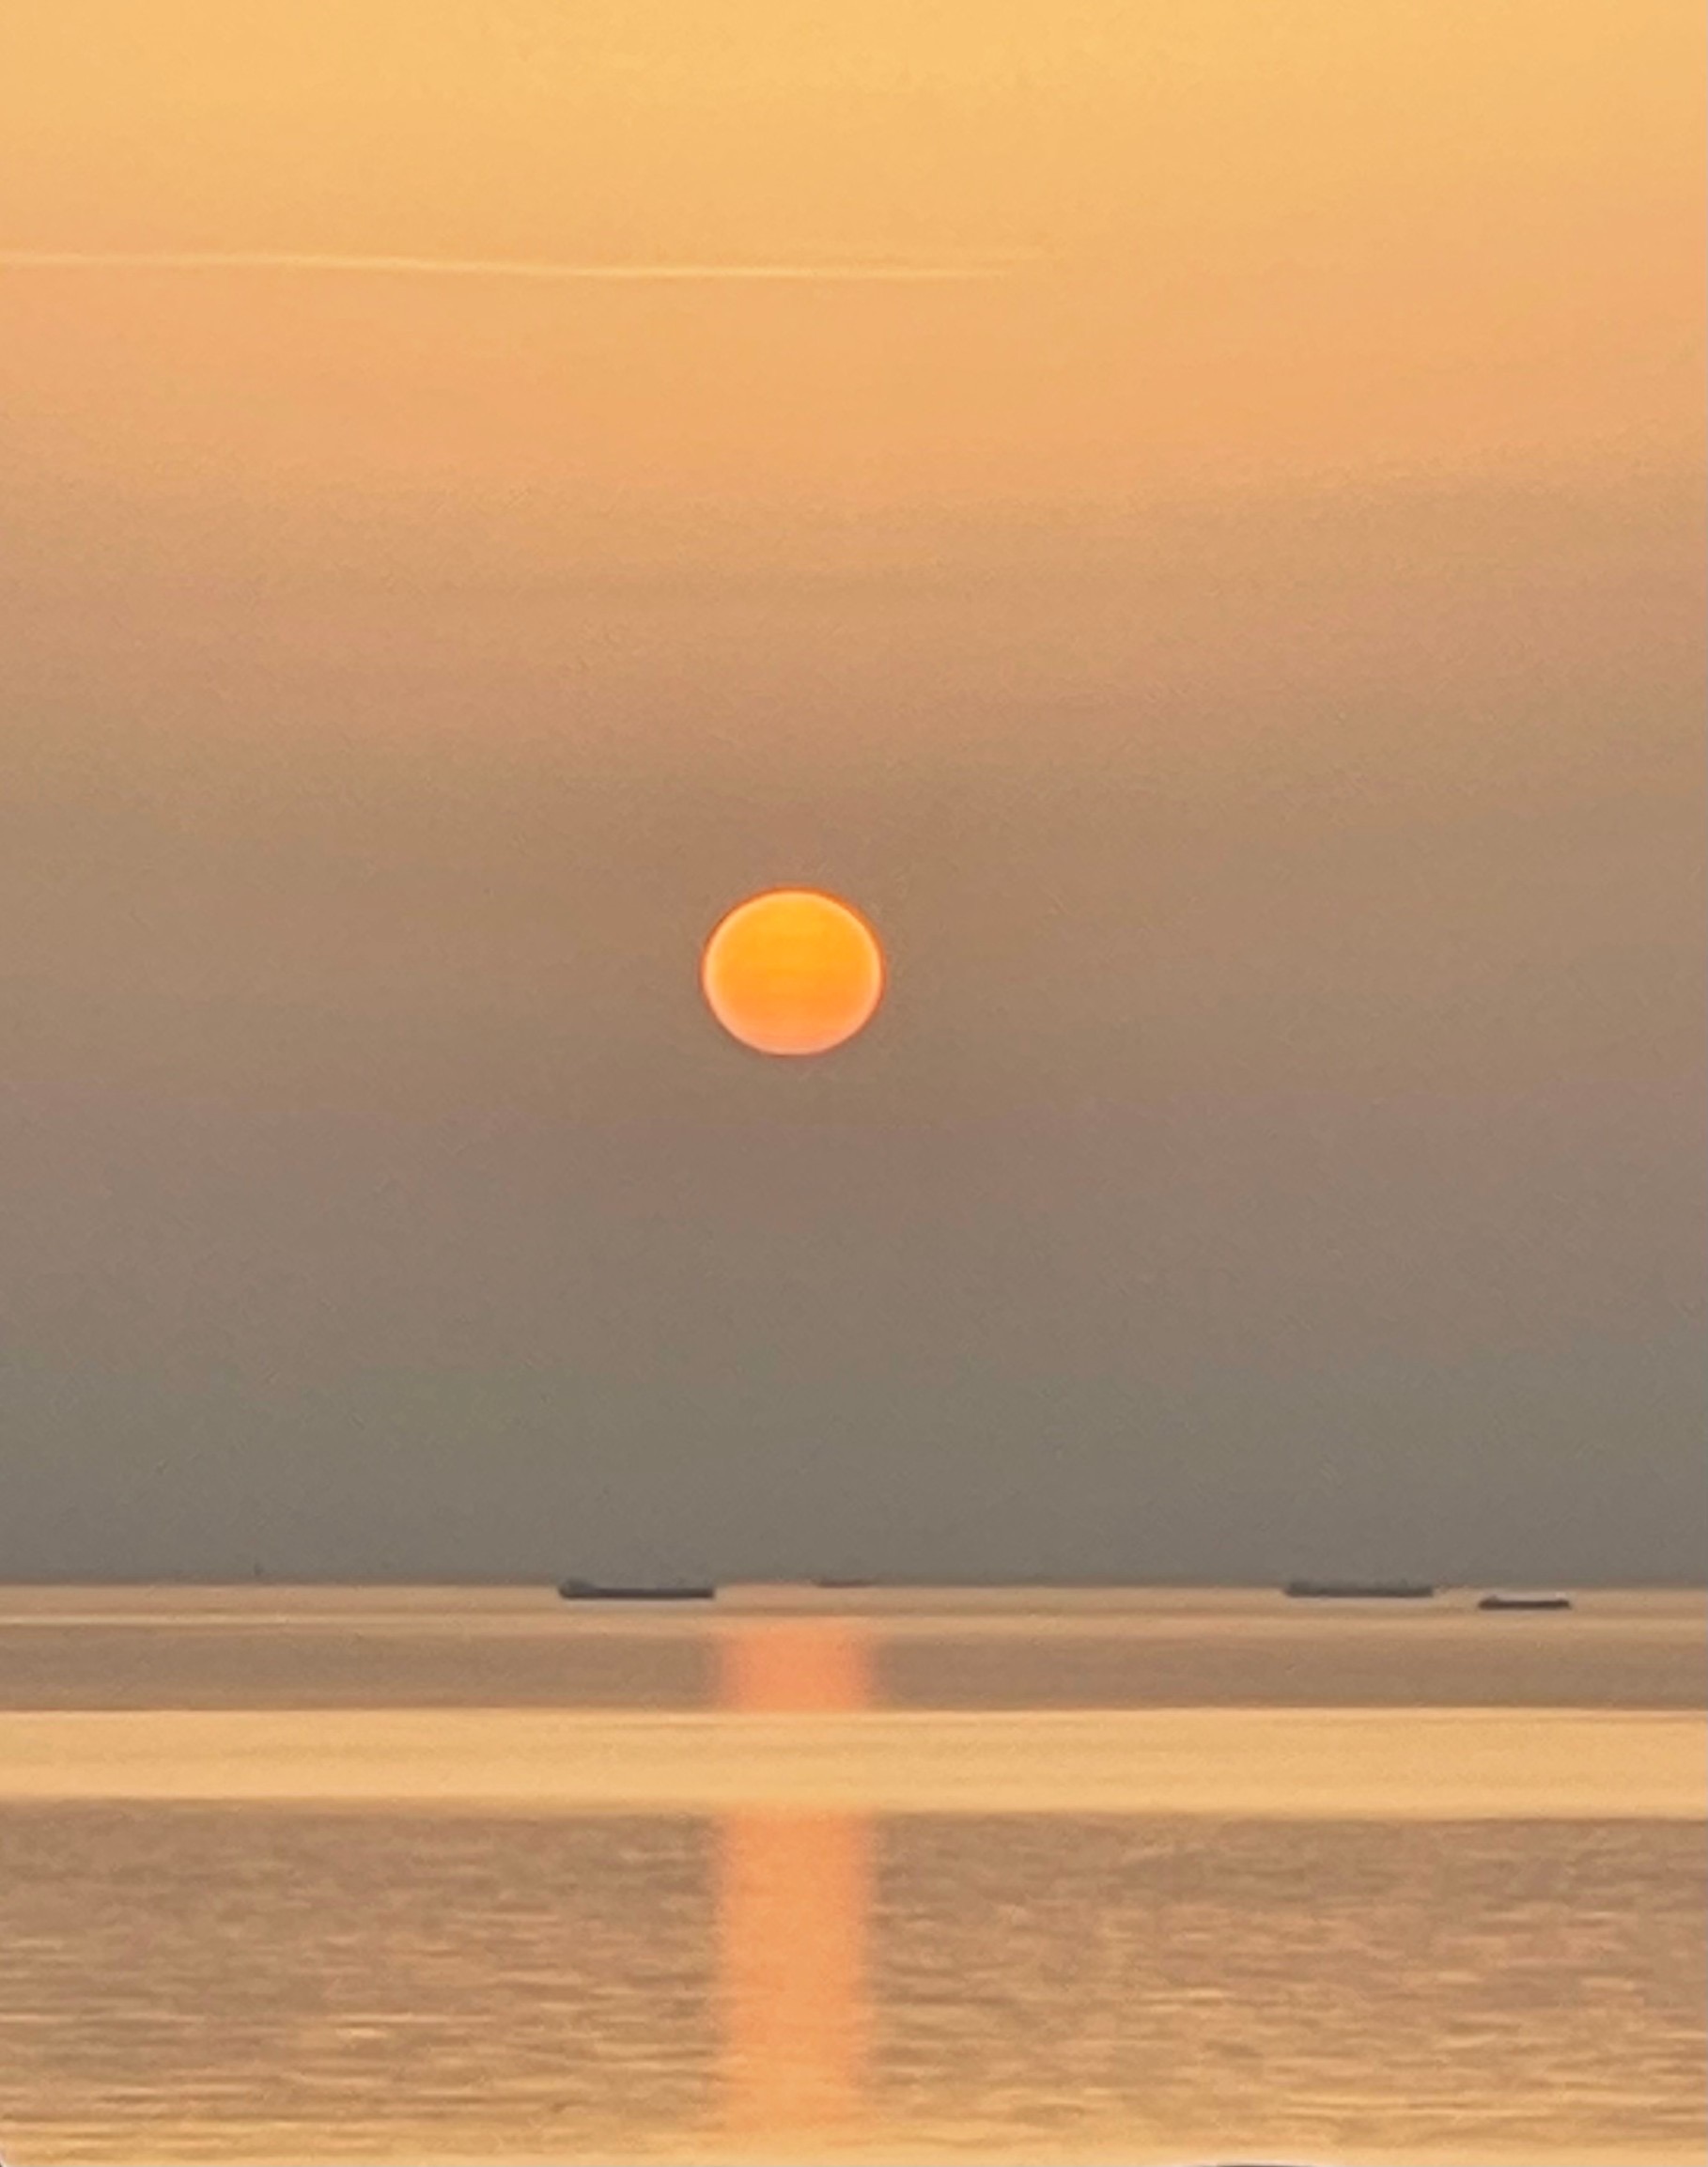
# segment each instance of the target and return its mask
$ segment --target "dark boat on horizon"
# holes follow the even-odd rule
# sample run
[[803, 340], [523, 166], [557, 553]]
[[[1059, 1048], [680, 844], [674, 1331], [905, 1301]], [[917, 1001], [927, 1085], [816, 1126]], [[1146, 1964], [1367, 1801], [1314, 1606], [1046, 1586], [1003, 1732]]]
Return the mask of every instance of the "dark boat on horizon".
[[1437, 1593], [1434, 1584], [1404, 1582], [1343, 1582], [1298, 1579], [1286, 1582], [1282, 1592], [1286, 1597], [1296, 1599], [1381, 1599], [1421, 1600], [1433, 1598]]
[[604, 1584], [574, 1577], [560, 1582], [557, 1592], [564, 1600], [615, 1601], [678, 1601], [713, 1599], [718, 1592], [714, 1584], [681, 1584], [623, 1585]]
[[1481, 1598], [1476, 1607], [1482, 1612], [1553, 1612], [1571, 1611], [1574, 1606], [1572, 1598], [1567, 1595], [1556, 1593], [1513, 1593], [1492, 1592]]

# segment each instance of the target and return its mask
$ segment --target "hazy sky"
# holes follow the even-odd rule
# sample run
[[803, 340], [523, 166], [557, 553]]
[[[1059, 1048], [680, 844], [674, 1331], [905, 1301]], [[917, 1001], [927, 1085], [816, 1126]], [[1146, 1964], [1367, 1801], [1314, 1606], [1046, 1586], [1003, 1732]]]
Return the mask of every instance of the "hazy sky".
[[[1340, 1569], [1527, 1579], [1699, 1577], [1702, 1185], [1700, 11], [1695, 0], [66, 0], [14, 12], [0, 42], [0, 1574], [990, 1573], [1243, 1578]], [[867, 1036], [820, 1063], [766, 1062], [722, 1037], [697, 997], [698, 944], [729, 903], [784, 881], [847, 894], [888, 943], [893, 991]], [[1000, 274], [908, 283], [560, 283], [272, 268], [5, 264], [6, 254], [383, 256], [617, 265], [922, 263]]]

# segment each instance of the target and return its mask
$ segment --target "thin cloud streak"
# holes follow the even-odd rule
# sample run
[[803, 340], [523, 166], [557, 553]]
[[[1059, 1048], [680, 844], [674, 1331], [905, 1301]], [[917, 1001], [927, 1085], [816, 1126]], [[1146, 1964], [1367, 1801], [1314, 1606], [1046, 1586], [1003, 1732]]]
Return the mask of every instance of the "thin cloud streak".
[[551, 262], [507, 259], [467, 259], [405, 256], [353, 256], [284, 252], [117, 252], [0, 250], [0, 271], [125, 271], [176, 273], [263, 272], [521, 280], [545, 283], [736, 283], [853, 284], [947, 283], [986, 281], [1014, 275], [1022, 259], [1012, 257], [957, 262]]

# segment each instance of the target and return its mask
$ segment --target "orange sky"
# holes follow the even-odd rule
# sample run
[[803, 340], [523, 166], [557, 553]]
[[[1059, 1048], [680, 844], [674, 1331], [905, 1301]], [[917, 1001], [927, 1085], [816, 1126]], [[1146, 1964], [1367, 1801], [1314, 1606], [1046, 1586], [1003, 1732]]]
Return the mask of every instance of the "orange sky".
[[809, 524], [843, 514], [1105, 501], [1239, 480], [1597, 468], [1688, 460], [1697, 443], [1699, 11], [1690, 0], [1295, 0], [1271, 8], [1238, 0], [980, 0], [939, 8], [882, 0], [842, 10], [767, 0], [697, 8], [527, 0], [306, 0], [266, 8], [213, 0], [63, 0], [13, 20], [0, 78], [0, 248], [333, 251], [618, 260], [1031, 256], [1013, 277], [988, 284], [900, 288], [534, 288], [234, 274], [201, 280], [101, 272], [5, 273], [0, 396], [38, 470], [102, 476], [147, 495], [240, 497], [323, 522], [368, 498], [447, 491], [489, 512], [521, 497], [536, 522], [575, 531], [601, 506], [639, 522], [644, 546], [706, 550], [705, 525], [757, 507]]
[[[562, 1572], [562, 1530], [636, 1574], [797, 1572], [833, 1523], [848, 1569], [1252, 1576], [1342, 1570], [1494, 1580], [1690, 1571], [1700, 1458], [1702, 50], [1700, 0], [37, 0], [0, 26], [0, 252], [220, 252], [621, 262], [1013, 261], [1006, 276], [888, 284], [558, 284], [384, 274], [0, 267], [0, 1176], [8, 1199], [0, 1427], [15, 1461], [0, 1571], [252, 1570], [256, 1525], [278, 1527], [268, 1571]], [[848, 897], [880, 931], [890, 974], [877, 1023], [824, 1061], [748, 1060], [707, 1015], [697, 970], [706, 932], [743, 896], [796, 884]]]

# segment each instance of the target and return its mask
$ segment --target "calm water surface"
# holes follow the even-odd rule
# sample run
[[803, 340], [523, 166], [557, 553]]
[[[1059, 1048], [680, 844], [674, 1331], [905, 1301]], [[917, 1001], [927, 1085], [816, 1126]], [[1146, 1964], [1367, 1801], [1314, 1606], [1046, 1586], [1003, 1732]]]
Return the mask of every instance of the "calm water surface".
[[738, 1596], [706, 1612], [568, 1608], [535, 1591], [0, 1590], [0, 2149], [8, 2162], [967, 2160], [1695, 2161], [1703, 2159], [1702, 1598], [1592, 1594], [1572, 1615], [1485, 1617], [1456, 1598], [1423, 1606], [1318, 1606], [1239, 1594]]

